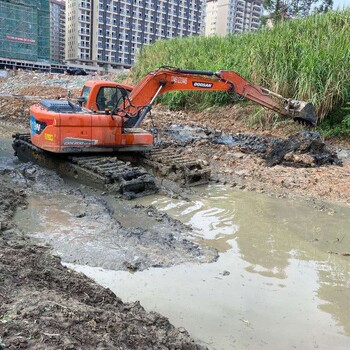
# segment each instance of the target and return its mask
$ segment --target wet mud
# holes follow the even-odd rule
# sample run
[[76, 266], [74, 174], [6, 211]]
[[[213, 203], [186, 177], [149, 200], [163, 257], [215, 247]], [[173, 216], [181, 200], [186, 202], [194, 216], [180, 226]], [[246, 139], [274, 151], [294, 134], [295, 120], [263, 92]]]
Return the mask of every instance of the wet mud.
[[285, 139], [263, 135], [236, 133], [237, 134], [226, 134], [221, 131], [207, 128], [176, 125], [172, 125], [160, 132], [163, 138], [171, 142], [185, 146], [196, 142], [205, 141], [213, 144], [224, 145], [230, 148], [235, 148], [246, 154], [254, 154], [264, 159], [267, 166], [273, 166], [280, 164], [285, 166], [304, 167], [331, 165], [336, 165], [341, 166], [342, 162], [338, 157], [336, 150], [332, 147], [327, 145], [321, 138], [320, 134], [315, 132], [301, 131], [294, 134]]
[[[216, 251], [208, 248], [202, 248], [189, 240], [192, 229], [165, 215], [157, 212], [156, 208], [146, 208], [129, 203], [121, 198], [109, 197], [107, 193], [103, 196], [84, 187], [80, 189], [69, 186], [54, 172], [26, 162], [13, 169], [2, 170], [0, 173], [5, 174], [19, 187], [25, 188], [30, 197], [28, 199], [28, 209], [17, 216], [16, 220], [20, 228], [48, 243], [56, 250], [65, 262], [71, 262], [114, 269], [142, 270], [152, 266], [164, 267], [189, 261], [207, 262], [214, 261], [217, 257]], [[145, 228], [139, 222], [148, 220], [152, 224]], [[124, 220], [127, 227], [120, 223], [120, 219]], [[125, 216], [120, 215], [122, 209]]]
[[[67, 269], [61, 265], [61, 258], [52, 254], [51, 248], [40, 240], [34, 240], [14, 225], [13, 217], [17, 209], [26, 207], [30, 199], [23, 190], [14, 189], [12, 179], [3, 174], [0, 179], [0, 281], [0, 348], [13, 349], [17, 348], [38, 349], [90, 349], [105, 348], [134, 349], [138, 348], [175, 349], [205, 349], [194, 343], [184, 329], [177, 329], [171, 325], [167, 319], [154, 312], [148, 314], [138, 302], [125, 304], [109, 290], [101, 287], [85, 276]], [[88, 201], [84, 204], [89, 206], [89, 212], [96, 203], [89, 203]], [[79, 243], [81, 248], [90, 243], [83, 240]], [[96, 220], [94, 210], [88, 220]], [[136, 232], [134, 241], [138, 241], [140, 232]], [[168, 246], [172, 249], [176, 249], [170, 240]], [[77, 216], [82, 218], [86, 216], [81, 213]], [[133, 232], [129, 230], [127, 234], [133, 236]], [[69, 237], [69, 232], [64, 233]]]

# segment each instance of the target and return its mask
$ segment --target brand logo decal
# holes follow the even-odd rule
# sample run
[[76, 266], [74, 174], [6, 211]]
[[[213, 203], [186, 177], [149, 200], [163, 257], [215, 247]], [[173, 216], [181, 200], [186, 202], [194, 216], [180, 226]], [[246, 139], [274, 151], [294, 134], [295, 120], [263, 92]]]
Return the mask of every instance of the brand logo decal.
[[36, 120], [34, 116], [32, 115], [31, 114], [30, 121], [30, 125], [31, 133], [32, 135], [37, 134], [41, 134], [41, 133], [46, 127], [48, 125], [44, 122]]
[[194, 87], [203, 88], [212, 88], [213, 84], [212, 83], [200, 82], [194, 82], [192, 83]]

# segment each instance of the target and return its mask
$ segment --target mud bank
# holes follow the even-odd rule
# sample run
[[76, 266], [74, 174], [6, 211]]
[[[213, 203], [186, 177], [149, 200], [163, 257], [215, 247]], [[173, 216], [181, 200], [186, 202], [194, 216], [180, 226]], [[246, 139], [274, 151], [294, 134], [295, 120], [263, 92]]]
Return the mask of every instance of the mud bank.
[[0, 288], [0, 348], [13, 349], [19, 348], [38, 349], [96, 349], [101, 348], [115, 349], [205, 349], [194, 343], [184, 329], [177, 329], [170, 324], [167, 319], [154, 312], [147, 313], [138, 302], [125, 304], [109, 290], [101, 287], [83, 275], [69, 270], [61, 265], [60, 257], [53, 256], [50, 248], [31, 239], [15, 227], [12, 220], [16, 208], [27, 206], [25, 192], [12, 189], [11, 181], [6, 181], [2, 175], [0, 189], [0, 278], [2, 282]]
[[0, 170], [0, 174], [6, 175], [20, 188], [25, 189], [28, 194], [28, 209], [20, 213], [16, 219], [19, 227], [43, 241], [48, 243], [55, 249], [65, 262], [75, 263], [118, 270], [141, 270], [151, 267], [166, 267], [185, 262], [209, 262], [217, 260], [217, 252], [213, 249], [202, 247], [190, 241], [191, 227], [184, 225], [179, 221], [175, 220], [151, 207], [140, 206], [119, 198], [98, 192], [83, 186], [78, 187], [68, 185], [55, 172], [44, 169], [28, 163], [18, 165], [11, 169]]
[[208, 119], [203, 119], [207, 122], [202, 124], [198, 121], [196, 125], [192, 122], [186, 121], [182, 124], [166, 124], [166, 120], [170, 122], [169, 113], [174, 113], [174, 119], [183, 122], [183, 112], [164, 112], [165, 117], [153, 118], [159, 142], [163, 142], [165, 146], [173, 149], [175, 154], [187, 154], [209, 164], [212, 171], [212, 180], [227, 184], [242, 190], [269, 194], [280, 197], [319, 199], [346, 203], [350, 203], [350, 189], [348, 185], [348, 181], [350, 174], [350, 153], [348, 148], [329, 146], [318, 134], [311, 131], [300, 131], [278, 137], [270, 133], [245, 133], [225, 132], [221, 129], [221, 125], [212, 121], [211, 127], [207, 127]]

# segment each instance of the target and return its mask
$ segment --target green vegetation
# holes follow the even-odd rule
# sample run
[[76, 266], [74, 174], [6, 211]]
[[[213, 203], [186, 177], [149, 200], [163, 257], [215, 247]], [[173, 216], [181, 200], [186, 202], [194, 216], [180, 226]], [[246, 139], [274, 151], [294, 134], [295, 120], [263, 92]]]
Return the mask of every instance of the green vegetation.
[[309, 16], [312, 13], [320, 13], [327, 12], [331, 10], [333, 6], [333, 0], [309, 0], [305, 1], [295, 0], [263, 0], [263, 7], [268, 14], [262, 17], [265, 23], [268, 18], [272, 19], [273, 22], [276, 23], [283, 21], [289, 18], [297, 18]]
[[333, 137], [346, 138], [350, 138], [350, 103], [347, 103], [346, 105], [330, 113], [328, 117], [324, 119], [320, 125], [319, 125], [318, 129], [323, 136], [327, 138]]
[[[275, 26], [272, 30], [263, 29], [256, 33], [250, 33], [242, 35], [232, 35], [224, 38], [218, 37], [192, 37], [158, 41], [151, 46], [143, 47], [139, 54], [136, 66], [133, 71], [133, 80], [138, 80], [148, 72], [156, 69], [161, 66], [170, 66], [188, 69], [213, 70], [227, 69], [236, 71], [250, 81], [265, 87], [284, 96], [313, 102], [321, 119], [350, 100], [350, 10], [346, 10], [317, 15], [313, 15], [306, 18], [284, 22]], [[180, 108], [197, 106], [204, 108], [208, 106], [225, 104], [232, 101], [232, 97], [224, 93], [190, 93], [178, 92], [166, 94], [161, 100], [173, 108]], [[340, 123], [345, 123], [350, 130], [350, 116], [347, 123], [341, 119]]]

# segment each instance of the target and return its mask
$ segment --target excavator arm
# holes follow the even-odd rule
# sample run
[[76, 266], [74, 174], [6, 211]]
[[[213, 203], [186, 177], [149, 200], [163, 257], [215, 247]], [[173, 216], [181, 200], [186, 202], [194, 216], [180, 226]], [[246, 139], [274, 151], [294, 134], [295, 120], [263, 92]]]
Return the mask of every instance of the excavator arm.
[[172, 69], [160, 69], [146, 75], [121, 104], [112, 111], [112, 114], [116, 114], [124, 118], [124, 126], [131, 127], [138, 127], [147, 114], [149, 113], [157, 96], [170, 91], [228, 91], [239, 95], [258, 104], [282, 115], [312, 126], [316, 125], [317, 118], [314, 107], [311, 103], [284, 98], [284, 97], [257, 85], [252, 84], [233, 71], [222, 70], [217, 72], [207, 71]]

